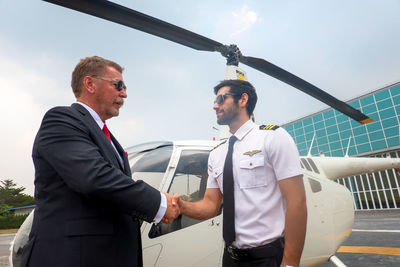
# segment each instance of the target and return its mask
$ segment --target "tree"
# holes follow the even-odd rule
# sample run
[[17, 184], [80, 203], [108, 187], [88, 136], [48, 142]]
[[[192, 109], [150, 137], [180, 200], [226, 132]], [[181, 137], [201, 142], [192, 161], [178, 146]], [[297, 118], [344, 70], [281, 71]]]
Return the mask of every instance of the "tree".
[[0, 181], [1, 185], [0, 186], [0, 204], [1, 206], [6, 205], [13, 207], [30, 205], [34, 204], [34, 199], [32, 196], [22, 193], [25, 189], [25, 187], [16, 187], [17, 185], [10, 179], [7, 179]]

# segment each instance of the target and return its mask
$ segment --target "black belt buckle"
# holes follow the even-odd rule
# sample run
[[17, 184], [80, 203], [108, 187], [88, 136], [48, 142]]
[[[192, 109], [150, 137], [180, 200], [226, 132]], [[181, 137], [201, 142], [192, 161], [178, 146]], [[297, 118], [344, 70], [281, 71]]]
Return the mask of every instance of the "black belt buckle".
[[227, 251], [231, 258], [236, 260], [240, 260], [239, 254], [236, 253], [236, 249], [231, 245], [227, 246]]
[[241, 260], [245, 259], [249, 257], [248, 253], [244, 250], [233, 247], [235, 246], [230, 245], [226, 247], [227, 251], [229, 255], [232, 259], [240, 261]]

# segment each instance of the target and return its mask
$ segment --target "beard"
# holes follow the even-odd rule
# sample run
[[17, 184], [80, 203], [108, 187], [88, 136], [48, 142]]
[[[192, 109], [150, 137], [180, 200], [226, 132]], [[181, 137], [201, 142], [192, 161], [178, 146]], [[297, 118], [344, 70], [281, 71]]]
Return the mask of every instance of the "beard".
[[229, 125], [238, 115], [238, 108], [237, 104], [233, 103], [235, 104], [231, 106], [224, 109], [223, 110], [223, 114], [219, 117], [217, 117], [217, 123], [220, 125]]

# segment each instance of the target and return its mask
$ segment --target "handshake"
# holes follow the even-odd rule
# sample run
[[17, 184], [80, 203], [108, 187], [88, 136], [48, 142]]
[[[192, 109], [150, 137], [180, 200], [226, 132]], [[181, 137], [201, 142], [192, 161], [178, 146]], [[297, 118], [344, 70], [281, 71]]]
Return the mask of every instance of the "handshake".
[[166, 196], [167, 202], [167, 209], [161, 221], [166, 224], [171, 224], [175, 218], [181, 214], [180, 207], [181, 203], [179, 195], [175, 194], [174, 196], [170, 196], [169, 194], [164, 192], [163, 194]]

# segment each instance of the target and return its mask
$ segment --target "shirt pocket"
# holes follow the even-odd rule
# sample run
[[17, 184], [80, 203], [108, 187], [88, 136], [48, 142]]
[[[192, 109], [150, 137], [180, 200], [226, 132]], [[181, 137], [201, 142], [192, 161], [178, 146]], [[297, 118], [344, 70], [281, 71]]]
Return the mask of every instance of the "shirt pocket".
[[267, 182], [266, 171], [264, 167], [264, 156], [259, 156], [257, 157], [253, 157], [241, 159], [239, 163], [239, 173], [238, 177], [239, 183], [240, 188], [244, 189], [247, 188], [253, 188], [257, 187], [266, 186]]

